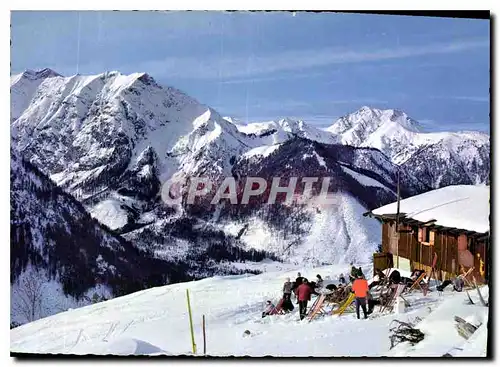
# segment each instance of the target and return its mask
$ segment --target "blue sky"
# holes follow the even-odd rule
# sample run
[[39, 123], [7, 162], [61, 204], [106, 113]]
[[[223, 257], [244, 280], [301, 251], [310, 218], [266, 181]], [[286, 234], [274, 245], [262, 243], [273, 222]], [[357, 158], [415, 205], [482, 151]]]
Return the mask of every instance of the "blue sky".
[[118, 70], [124, 73], [146, 71], [161, 84], [174, 86], [226, 115], [249, 121], [273, 119], [287, 116], [298, 118], [326, 127], [338, 117], [356, 110], [364, 105], [379, 108], [394, 108], [402, 110], [418, 121], [429, 131], [471, 129], [489, 132], [489, 83], [490, 55], [489, 20], [483, 20], [360, 14], [318, 13], [258, 12], [13, 12], [11, 19], [12, 44], [11, 51], [11, 72], [49, 67], [64, 75], [100, 73], [107, 70]]

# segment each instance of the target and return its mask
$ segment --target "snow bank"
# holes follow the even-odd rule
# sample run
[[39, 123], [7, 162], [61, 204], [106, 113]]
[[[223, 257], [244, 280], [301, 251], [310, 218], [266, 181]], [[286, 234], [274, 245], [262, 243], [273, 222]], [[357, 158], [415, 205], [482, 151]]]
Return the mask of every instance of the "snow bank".
[[104, 224], [113, 230], [118, 229], [126, 225], [128, 221], [128, 216], [126, 210], [122, 209], [122, 205], [119, 201], [110, 199], [101, 202], [95, 206], [90, 210], [90, 214], [100, 222]]
[[[421, 330], [425, 335], [424, 339], [413, 347], [407, 343], [401, 344], [395, 347], [391, 354], [394, 356], [426, 356], [430, 357], [441, 356], [447, 353], [454, 355], [456, 351], [461, 351], [461, 356], [481, 356], [482, 351], [486, 349], [487, 332], [482, 327], [475, 332], [471, 338], [467, 341], [459, 335], [455, 328], [455, 322], [454, 317], [458, 316], [467, 321], [473, 323], [476, 327], [480, 324], [486, 326], [489, 308], [480, 304], [478, 295], [473, 292], [469, 292], [475, 304], [471, 305], [467, 303], [467, 296], [465, 292], [454, 292], [452, 297], [450, 297], [444, 301], [424, 319], [414, 326]], [[485, 287], [481, 289], [484, 297], [487, 293]]]
[[394, 192], [394, 191], [388, 188], [384, 185], [382, 184], [378, 181], [372, 178], [362, 174], [356, 172], [344, 166], [341, 166], [342, 170], [351, 176], [364, 186], [378, 187], [383, 189], [387, 191]]
[[275, 151], [279, 148], [281, 144], [274, 144], [276, 145], [266, 146], [262, 146], [254, 148], [243, 154], [243, 157], [248, 158], [255, 156], [266, 157], [273, 153]]
[[456, 357], [486, 357], [488, 337], [487, 317], [484, 322], [468, 340], [463, 344], [462, 348], [458, 349], [453, 355]]
[[[405, 213], [407, 218], [411, 218], [423, 222], [434, 220], [436, 225], [464, 229], [481, 233], [489, 232], [490, 228], [489, 216], [490, 214], [490, 187], [486, 185], [452, 185], [418, 195], [400, 201], [400, 212]], [[375, 215], [393, 214], [397, 212], [397, 202], [389, 204], [372, 211]]]

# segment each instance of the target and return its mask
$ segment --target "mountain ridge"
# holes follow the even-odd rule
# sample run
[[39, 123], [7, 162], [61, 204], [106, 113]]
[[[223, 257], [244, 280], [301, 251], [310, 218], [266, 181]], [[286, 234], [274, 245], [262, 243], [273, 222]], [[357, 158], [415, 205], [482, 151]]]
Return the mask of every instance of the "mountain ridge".
[[[340, 119], [325, 131], [303, 121], [287, 118], [243, 125], [173, 87], [161, 86], [147, 73], [122, 74], [108, 71], [97, 75], [64, 77], [45, 71], [35, 85], [22, 75], [11, 87], [11, 120], [12, 146], [63, 189], [79, 200], [93, 217], [108, 225], [139, 248], [152, 252], [154, 256], [193, 263], [192, 273], [201, 274], [198, 266], [203, 256], [212, 261], [207, 267], [217, 267], [207, 252], [219, 251], [225, 255], [214, 258], [239, 260], [251, 257], [251, 251], [262, 249], [262, 236], [273, 237], [276, 256], [287, 260], [290, 251], [301, 254], [313, 240], [307, 233], [314, 228], [315, 235], [326, 238], [332, 230], [319, 222], [314, 213], [321, 208], [309, 207], [290, 208], [280, 203], [274, 207], [255, 201], [249, 206], [208, 206], [201, 200], [194, 205], [167, 206], [161, 199], [162, 184], [171, 178], [187, 182], [196, 177], [207, 177], [217, 184], [227, 177], [236, 177], [240, 186], [244, 177], [260, 175], [268, 181], [277, 174], [287, 180], [292, 173], [299, 177], [329, 175], [338, 187], [331, 186], [342, 208], [329, 214], [342, 230], [338, 243], [345, 242], [341, 247], [347, 250], [358, 229], [364, 234], [352, 248], [361, 249], [364, 240], [367, 254], [376, 246], [378, 233], [367, 222], [357, 229], [355, 213], [395, 200], [396, 171], [402, 171], [402, 195], [413, 195], [452, 183], [471, 184], [490, 180], [489, 136], [479, 133], [424, 133], [416, 121], [400, 110], [381, 110], [365, 107]], [[319, 253], [306, 255], [313, 261], [324, 261]], [[341, 252], [327, 260], [340, 261]], [[239, 235], [231, 231], [236, 227], [243, 231]], [[209, 236], [217, 239], [207, 245]]]

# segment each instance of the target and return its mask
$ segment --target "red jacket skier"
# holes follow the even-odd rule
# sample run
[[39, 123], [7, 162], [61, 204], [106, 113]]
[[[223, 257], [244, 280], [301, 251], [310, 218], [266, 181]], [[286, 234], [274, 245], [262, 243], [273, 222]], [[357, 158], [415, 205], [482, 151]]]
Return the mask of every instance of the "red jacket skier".
[[307, 302], [311, 299], [312, 289], [309, 285], [307, 280], [303, 278], [303, 281], [301, 285], [297, 288], [297, 297], [299, 305], [299, 309], [300, 317], [301, 320], [305, 318], [307, 309]]
[[302, 283], [297, 289], [297, 297], [299, 301], [309, 301], [311, 298], [312, 290], [308, 283]]
[[357, 318], [360, 319], [360, 307], [362, 308], [364, 315], [365, 320], [367, 316], [366, 302], [369, 289], [368, 283], [366, 279], [364, 279], [362, 274], [358, 274], [357, 279], [353, 283], [352, 288], [352, 292], [355, 293], [355, 301]]

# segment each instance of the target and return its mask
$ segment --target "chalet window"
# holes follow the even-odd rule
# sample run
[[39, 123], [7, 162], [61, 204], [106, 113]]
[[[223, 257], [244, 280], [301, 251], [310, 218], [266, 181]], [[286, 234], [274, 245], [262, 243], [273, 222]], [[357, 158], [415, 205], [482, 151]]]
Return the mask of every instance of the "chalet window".
[[430, 233], [431, 231], [427, 228], [425, 228], [424, 231], [424, 242], [430, 243]]
[[434, 245], [435, 232], [426, 227], [420, 227], [418, 231], [418, 239], [422, 244], [430, 246]]

